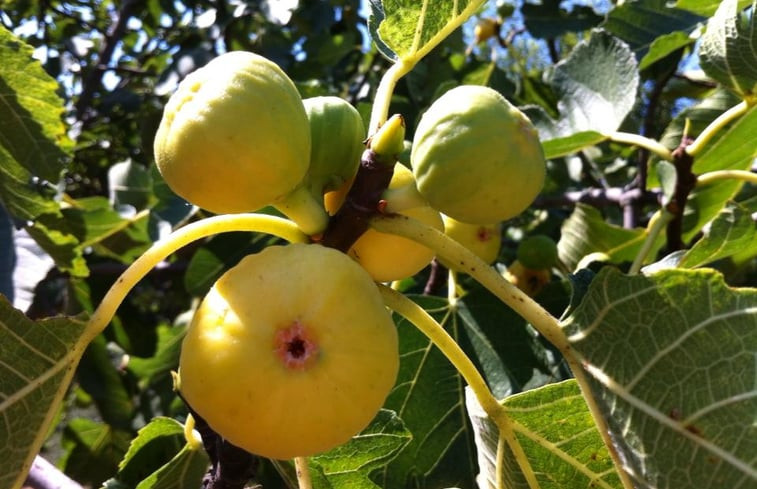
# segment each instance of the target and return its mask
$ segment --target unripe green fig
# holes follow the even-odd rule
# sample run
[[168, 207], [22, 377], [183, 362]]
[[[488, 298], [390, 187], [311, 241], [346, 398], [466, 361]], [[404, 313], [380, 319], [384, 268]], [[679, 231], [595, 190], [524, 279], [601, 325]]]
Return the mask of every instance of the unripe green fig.
[[517, 260], [527, 268], [536, 269], [549, 269], [556, 265], [558, 260], [558, 252], [557, 245], [553, 239], [548, 236], [539, 234], [530, 236], [523, 239], [520, 243], [516, 252]]
[[273, 459], [286, 459], [317, 454], [344, 443], [368, 425], [378, 412], [395, 382], [398, 370], [398, 340], [396, 328], [375, 284], [365, 270], [340, 251], [314, 244], [292, 244], [285, 246], [273, 246], [246, 257], [216, 282], [198, 308], [183, 341], [179, 365], [178, 389], [190, 406], [223, 438], [252, 453]]
[[274, 63], [254, 53], [235, 51], [217, 57], [185, 78], [167, 103], [154, 142], [156, 164], [161, 174], [173, 191], [193, 204], [215, 213], [232, 213], [253, 211], [282, 200], [301, 182], [308, 168], [311, 142], [310, 127], [303, 103], [293, 81]]
[[411, 163], [419, 191], [435, 209], [462, 222], [485, 224], [507, 220], [519, 214], [529, 206], [543, 187], [546, 169], [544, 156], [535, 128], [526, 116], [495, 90], [481, 86], [459, 86], [448, 91], [433, 103], [422, 116], [413, 138]]
[[365, 128], [362, 118], [357, 110], [343, 99], [332, 96], [322, 96], [303, 99], [303, 103], [308, 116], [311, 132], [311, 143], [310, 164], [307, 176], [307, 184], [315, 198], [322, 199], [325, 193], [339, 189], [344, 183], [353, 179], [359, 167], [361, 154], [365, 149]]
[[[379, 232], [373, 229], [367, 229], [349, 249], [348, 254], [364, 267], [376, 282], [385, 282], [404, 279], [417, 273], [430, 263], [435, 255], [434, 251], [412, 240], [395, 235]], [[421, 199], [410, 206], [404, 196], [417, 194], [414, 188], [410, 189], [405, 187], [415, 185], [411, 171], [399, 164], [394, 168], [394, 175], [385, 194], [387, 201], [387, 211], [395, 212], [415, 219], [443, 231], [443, 223], [440, 213], [427, 205]], [[391, 200], [393, 195], [402, 196], [402, 206]]]
[[[466, 247], [487, 263], [490, 264], [494, 262], [498, 256], [502, 241], [502, 228], [500, 223], [486, 225], [465, 223], [454, 219], [443, 214], [444, 228], [445, 234]], [[443, 264], [449, 268], [455, 269], [457, 267], [442, 260]]]

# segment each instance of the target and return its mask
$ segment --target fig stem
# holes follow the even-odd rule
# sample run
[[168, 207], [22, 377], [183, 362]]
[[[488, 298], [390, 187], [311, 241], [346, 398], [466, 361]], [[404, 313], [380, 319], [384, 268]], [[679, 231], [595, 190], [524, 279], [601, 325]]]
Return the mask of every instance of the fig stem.
[[384, 73], [378, 86], [373, 105], [367, 133], [371, 137], [387, 119], [392, 96], [397, 83], [401, 78], [412, 70], [416, 63], [416, 60], [407, 60], [399, 59]]
[[740, 180], [757, 185], [757, 173], [741, 170], [718, 170], [701, 174], [697, 178], [697, 186], [703, 186], [718, 181], [730, 179]]
[[296, 457], [294, 460], [296, 473], [298, 484], [299, 489], [312, 489], [312, 482], [311, 480], [308, 462], [306, 457]]
[[633, 145], [646, 149], [652, 153], [667, 161], [672, 161], [673, 159], [672, 152], [665, 146], [655, 140], [637, 134], [621, 132], [613, 132], [606, 135], [610, 140], [619, 143]]
[[449, 263], [459, 264], [458, 270], [467, 273], [525, 319], [561, 352], [573, 373], [601, 436], [610, 453], [624, 488], [630, 489], [634, 487], [628, 474], [622, 469], [623, 465], [610, 437], [610, 433], [605, 419], [595, 399], [591, 393], [591, 387], [586, 372], [582, 367], [580, 357], [573, 349], [558, 320], [550, 314], [544, 308], [506, 279], [495, 269], [465, 247], [435, 228], [403, 215], [394, 214], [374, 217], [369, 223], [371, 227], [381, 232], [395, 234], [411, 239], [434, 250], [439, 258]]
[[730, 122], [743, 115], [750, 109], [751, 105], [747, 101], [743, 101], [724, 112], [709, 124], [697, 137], [694, 141], [685, 148], [686, 153], [692, 157], [696, 157], [705, 148], [712, 138]]
[[378, 288], [386, 306], [407, 319], [437, 346], [458, 371], [473, 392], [485, 412], [498, 428], [501, 436], [510, 447], [531, 489], [538, 489], [540, 486], [526, 454], [516, 437], [512, 421], [505, 407], [494, 397], [483, 378], [470, 359], [457, 343], [441, 325], [421, 307], [402, 294], [386, 286], [378, 284]]
[[292, 222], [286, 219], [262, 214], [250, 213], [246, 214], [233, 214], [213, 216], [187, 225], [175, 231], [165, 238], [156, 242], [127, 268], [110, 288], [90, 318], [83, 334], [81, 344], [86, 345], [102, 331], [112, 319], [117, 309], [128, 293], [152, 268], [182, 247], [196, 240], [218, 233], [236, 231], [262, 232], [274, 235], [291, 242], [308, 242], [309, 238]]
[[673, 214], [664, 209], [656, 212], [650, 219], [647, 229], [647, 235], [628, 272], [629, 275], [635, 275], [639, 273], [644, 261], [653, 247], [659, 235], [662, 231], [673, 218]]
[[273, 206], [297, 224], [304, 233], [310, 236], [321, 234], [327, 227], [329, 217], [321, 202], [320, 204], [306, 186], [300, 185], [280, 201], [275, 203]]

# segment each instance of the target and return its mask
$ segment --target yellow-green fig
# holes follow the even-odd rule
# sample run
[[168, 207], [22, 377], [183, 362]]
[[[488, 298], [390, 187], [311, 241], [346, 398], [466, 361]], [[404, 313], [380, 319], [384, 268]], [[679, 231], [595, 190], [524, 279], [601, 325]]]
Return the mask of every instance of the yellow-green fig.
[[[445, 234], [466, 247], [487, 263], [490, 264], [494, 262], [498, 256], [502, 241], [502, 228], [501, 223], [491, 224], [486, 225], [465, 223], [454, 219], [448, 216], [443, 215]], [[442, 263], [449, 268], [456, 268], [443, 261]]]
[[546, 164], [536, 130], [527, 117], [495, 90], [481, 86], [459, 86], [448, 91], [433, 103], [422, 116], [412, 141], [411, 162], [418, 189], [432, 207], [459, 221], [477, 224], [487, 224], [504, 221], [519, 214], [529, 206], [541, 190], [545, 179]]
[[215, 213], [232, 213], [252, 211], [282, 200], [301, 182], [308, 168], [311, 144], [310, 127], [303, 103], [293, 82], [275, 63], [261, 56], [248, 52], [235, 51], [221, 55], [187, 76], [180, 84], [166, 105], [154, 142], [154, 150], [157, 167], [172, 190], [193, 204]]
[[179, 369], [179, 389], [184, 399], [219, 435], [249, 452], [273, 459], [287, 459], [321, 453], [346, 442], [369, 424], [383, 404], [395, 382], [398, 369], [398, 341], [396, 328], [375, 284], [365, 270], [340, 251], [315, 244], [292, 244], [285, 246], [273, 246], [246, 257], [216, 282], [198, 308], [183, 341]]
[[[384, 282], [404, 279], [416, 274], [429, 264], [435, 255], [434, 251], [412, 240], [395, 235], [379, 232], [373, 229], [367, 229], [349, 249], [348, 254], [364, 267], [375, 281]], [[398, 164], [394, 170], [394, 175], [384, 195], [387, 203], [386, 211], [395, 212], [418, 220], [443, 231], [444, 226], [440, 213], [426, 204], [417, 192], [412, 174], [407, 168]]]

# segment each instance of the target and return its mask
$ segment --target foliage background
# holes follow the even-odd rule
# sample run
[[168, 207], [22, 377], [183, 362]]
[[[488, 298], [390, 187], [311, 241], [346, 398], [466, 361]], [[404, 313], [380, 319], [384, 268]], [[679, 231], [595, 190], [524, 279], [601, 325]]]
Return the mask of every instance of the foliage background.
[[[0, 133], [8, 135], [0, 159], [0, 292], [31, 319], [91, 313], [110, 285], [138, 255], [175, 226], [207, 215], [171, 193], [153, 166], [152, 141], [165, 102], [180, 79], [220, 53], [231, 50], [252, 50], [278, 63], [296, 83], [304, 97], [327, 94], [345, 97], [367, 118], [380, 77], [391, 64], [369, 42], [368, 5], [357, 1], [135, 0], [85, 2], [48, 0], [0, 2], [3, 47], [18, 53], [2, 63]], [[545, 0], [540, 4], [488, 2], [480, 17], [503, 16], [502, 45], [493, 39], [473, 45], [474, 19], [432, 51], [398, 86], [390, 110], [406, 117], [409, 137], [425, 107], [448, 88], [463, 83], [490, 85], [530, 113], [545, 140], [581, 133], [590, 140], [597, 127], [576, 122], [565, 128], [566, 114], [584, 110], [587, 120], [607, 124], [606, 113], [586, 98], [570, 98], [574, 80], [596, 78], [612, 87], [609, 104], [627, 108], [612, 121], [619, 129], [660, 140], [672, 150], [680, 141], [684, 114], [691, 119], [694, 133], [739, 99], [699, 70], [697, 34], [719, 2], [680, 2], [692, 10], [672, 9], [663, 0], [642, 0], [618, 6], [606, 1], [569, 3]], [[155, 433], [153, 465], [140, 460], [119, 468], [135, 436], [151, 419], [184, 418], [186, 409], [171, 389], [170, 369], [175, 368], [181, 336], [192, 309], [221, 272], [245, 255], [270, 244], [271, 238], [234, 232], [191, 245], [160, 265], [132, 291], [108, 329], [88, 346], [42, 453], [72, 478], [91, 487], [132, 487], [175, 455], [182, 444], [179, 430], [167, 420]], [[560, 241], [562, 268], [554, 270], [552, 282], [536, 299], [558, 317], [572, 300], [567, 274], [590, 252], [606, 252], [613, 262], [626, 269], [665, 181], [650, 153], [603, 140], [595, 146], [577, 144], [575, 138], [564, 148], [552, 149], [547, 186], [531, 210], [508, 223], [499, 262], [511, 263], [522, 236], [541, 233]], [[322, 459], [314, 465], [325, 476], [346, 472], [368, 484], [367, 474], [384, 487], [475, 487], [477, 434], [466, 418], [463, 382], [421, 335], [404, 334], [401, 379], [412, 379], [412, 392], [394, 391], [386, 406], [401, 418], [401, 423], [389, 414], [383, 432], [396, 434], [404, 443], [388, 446], [363, 466], [346, 469]], [[455, 313], [443, 297], [418, 297], [423, 306], [434, 313], [477, 361], [498, 398], [570, 377], [559, 355], [513, 312], [472, 282], [463, 282], [469, 293]], [[754, 239], [713, 263], [732, 287], [757, 285]], [[710, 219], [689, 221], [684, 231], [685, 244], [708, 233], [704, 226], [732, 196], [740, 204], [732, 211], [747, 233], [754, 233], [755, 192], [747, 187], [718, 199]], [[608, 66], [564, 61], [597, 28], [623, 45], [606, 40]], [[283, 485], [282, 468], [262, 460], [257, 473], [266, 488]], [[422, 294], [430, 270], [402, 284], [407, 293]], [[600, 75], [616, 69], [620, 59], [632, 68], [625, 78], [609, 81]], [[24, 93], [42, 93], [36, 107], [25, 104]], [[633, 200], [628, 191], [654, 189]]]

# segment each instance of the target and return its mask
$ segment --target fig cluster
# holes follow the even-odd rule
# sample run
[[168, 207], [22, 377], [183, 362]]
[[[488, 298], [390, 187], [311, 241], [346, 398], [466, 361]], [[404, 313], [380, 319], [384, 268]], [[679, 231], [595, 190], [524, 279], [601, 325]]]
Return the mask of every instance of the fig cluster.
[[[534, 128], [525, 116], [494, 90], [466, 85], [448, 91], [423, 114], [412, 141], [404, 141], [405, 122], [399, 115], [389, 119], [376, 134], [367, 135], [361, 114], [345, 100], [329, 96], [302, 99], [293, 81], [273, 62], [249, 52], [231, 52], [218, 57], [185, 78], [168, 101], [154, 143], [156, 165], [168, 185], [188, 202], [213, 213], [242, 213], [270, 206], [292, 218], [313, 243], [270, 247], [245, 258], [221, 276], [199, 306], [182, 345], [177, 387], [185, 400], [220, 436], [254, 454], [279, 459], [318, 454], [347, 441], [371, 422], [395, 384], [399, 363], [397, 331], [375, 284], [412, 277], [433, 261], [434, 251], [413, 241], [363, 227], [346, 246], [326, 247], [323, 235], [335, 223], [366, 222], [373, 213], [401, 213], [446, 233], [489, 263], [496, 260], [501, 242], [501, 223], [526, 209], [544, 184], [545, 162]], [[382, 174], [380, 187], [367, 182], [361, 170]], [[397, 164], [401, 152], [409, 165]], [[367, 204], [362, 193], [375, 195]]]

